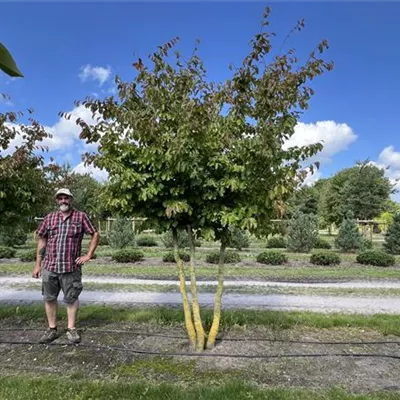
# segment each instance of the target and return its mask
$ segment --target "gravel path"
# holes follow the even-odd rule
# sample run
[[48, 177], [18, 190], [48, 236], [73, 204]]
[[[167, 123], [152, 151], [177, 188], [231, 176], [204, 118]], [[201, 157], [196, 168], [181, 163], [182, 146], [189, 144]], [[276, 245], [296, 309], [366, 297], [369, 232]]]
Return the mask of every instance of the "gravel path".
[[[317, 296], [295, 295], [253, 295], [225, 294], [223, 298], [223, 308], [271, 309], [276, 310], [290, 310], [324, 312], [338, 312], [368, 314], [383, 313], [400, 314], [400, 299], [391, 297], [378, 298], [364, 297], [351, 298], [343, 296]], [[133, 304], [162, 305], [181, 305], [181, 297], [179, 293], [130, 292], [83, 291], [81, 297], [82, 303], [133, 305]], [[0, 292], [0, 303], [12, 304], [42, 301], [40, 290], [34, 291], [26, 291], [6, 289]], [[211, 306], [214, 301], [214, 294], [203, 293], [199, 295], [199, 302], [204, 306]]]
[[[262, 287], [288, 287], [307, 288], [360, 289], [400, 289], [400, 281], [381, 281], [377, 280], [365, 281], [332, 282], [322, 283], [307, 283], [285, 282], [265, 281], [243, 280], [237, 280], [233, 281], [225, 281], [224, 286], [234, 286], [239, 287], [243, 286]], [[82, 281], [89, 283], [127, 284], [146, 285], [178, 285], [178, 280], [160, 280], [144, 279], [124, 278], [83, 276]], [[28, 277], [0, 277], [0, 287], [6, 287], [13, 284], [27, 284], [41, 282], [36, 279]], [[218, 283], [215, 281], [198, 281], [198, 286], [214, 286]], [[188, 286], [191, 283], [187, 281]]]
[[[400, 314], [400, 298], [392, 297], [357, 297], [313, 295], [285, 295], [275, 294], [271, 295], [225, 294], [223, 298], [223, 308], [232, 308], [290, 310], [324, 312], [337, 312], [371, 314], [379, 313]], [[83, 290], [81, 297], [82, 303], [112, 304], [120, 304], [131, 305], [135, 304], [178, 305], [182, 303], [180, 293], [128, 292], [95, 291]], [[400, 282], [373, 281], [365, 282], [358, 281], [335, 283], [302, 283], [243, 281], [226, 281], [225, 286], [299, 287], [310, 288], [400, 288]], [[29, 277], [0, 277], [0, 303], [26, 303], [38, 301], [42, 301], [41, 290], [21, 290], [14, 289], [9, 285], [37, 283], [39, 289], [40, 281]], [[119, 284], [164, 285], [179, 284], [175, 280], [152, 280], [106, 277], [85, 277], [83, 282]], [[214, 299], [214, 293], [200, 293], [199, 298], [200, 303], [204, 306], [212, 306]], [[198, 285], [215, 285], [215, 281], [201, 281]]]

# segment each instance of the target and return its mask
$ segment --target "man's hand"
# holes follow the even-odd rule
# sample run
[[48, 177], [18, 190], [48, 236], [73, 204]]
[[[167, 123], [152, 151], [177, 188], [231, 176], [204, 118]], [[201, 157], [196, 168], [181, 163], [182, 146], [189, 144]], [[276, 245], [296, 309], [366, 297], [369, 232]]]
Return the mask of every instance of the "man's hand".
[[37, 279], [38, 278], [40, 277], [41, 273], [41, 266], [36, 264], [32, 272], [32, 277]]
[[77, 265], [81, 265], [85, 263], [91, 259], [91, 256], [90, 256], [86, 254], [86, 255], [79, 257], [75, 260], [75, 262]]

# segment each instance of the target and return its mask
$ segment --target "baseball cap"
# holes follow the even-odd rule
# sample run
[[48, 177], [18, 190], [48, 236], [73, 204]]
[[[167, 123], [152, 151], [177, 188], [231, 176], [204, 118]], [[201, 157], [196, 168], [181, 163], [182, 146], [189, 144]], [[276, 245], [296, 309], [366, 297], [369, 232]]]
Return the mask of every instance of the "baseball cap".
[[73, 196], [69, 189], [65, 188], [62, 188], [60, 189], [56, 192], [55, 197], [58, 198], [56, 197], [62, 194], [66, 195], [70, 197], [74, 197]]

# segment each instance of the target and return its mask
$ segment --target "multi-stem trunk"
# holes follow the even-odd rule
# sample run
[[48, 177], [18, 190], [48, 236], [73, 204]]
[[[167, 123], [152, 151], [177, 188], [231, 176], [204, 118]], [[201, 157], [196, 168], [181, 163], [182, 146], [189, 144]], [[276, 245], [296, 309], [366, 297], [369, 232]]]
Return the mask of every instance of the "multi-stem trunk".
[[189, 225], [187, 229], [188, 231], [188, 238], [190, 253], [190, 274], [191, 282], [192, 304], [194, 325], [196, 331], [197, 337], [196, 350], [200, 351], [204, 350], [205, 334], [201, 318], [200, 309], [198, 298], [196, 277], [195, 264], [195, 248], [192, 227]]
[[183, 262], [179, 254], [178, 237], [178, 233], [176, 227], [173, 230], [174, 255], [178, 270], [179, 283], [180, 291], [182, 298], [185, 322], [186, 329], [192, 346], [196, 348], [197, 341], [195, 328], [193, 323], [191, 310], [190, 305], [187, 294], [186, 285], [185, 274]]
[[225, 241], [221, 241], [219, 262], [218, 269], [218, 282], [216, 294], [215, 296], [213, 320], [208, 337], [206, 348], [211, 350], [215, 345], [216, 338], [219, 331], [220, 322], [221, 316], [221, 306], [223, 290], [224, 269], [225, 255], [225, 251], [226, 245]]

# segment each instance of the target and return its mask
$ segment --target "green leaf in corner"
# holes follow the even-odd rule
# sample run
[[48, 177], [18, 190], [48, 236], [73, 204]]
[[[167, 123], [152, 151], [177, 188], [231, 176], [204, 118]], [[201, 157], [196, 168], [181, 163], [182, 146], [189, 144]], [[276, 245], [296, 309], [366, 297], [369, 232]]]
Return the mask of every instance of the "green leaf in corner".
[[0, 42], [0, 69], [4, 72], [10, 76], [15, 77], [23, 77], [23, 75], [19, 69], [18, 68], [13, 58], [5, 46]]

